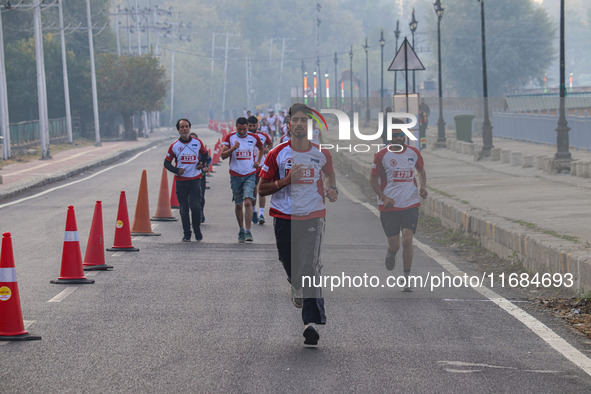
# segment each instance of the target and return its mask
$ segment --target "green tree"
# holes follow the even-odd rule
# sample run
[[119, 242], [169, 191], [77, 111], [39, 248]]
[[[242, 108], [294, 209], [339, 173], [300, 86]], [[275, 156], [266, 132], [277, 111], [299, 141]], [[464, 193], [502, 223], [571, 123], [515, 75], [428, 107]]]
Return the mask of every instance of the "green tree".
[[167, 82], [165, 76], [165, 70], [160, 64], [158, 59], [151, 55], [118, 57], [113, 54], [102, 54], [97, 59], [97, 81], [100, 109], [118, 111], [124, 119], [125, 135], [125, 140], [133, 140], [138, 139], [133, 129], [132, 118], [135, 112], [142, 111], [156, 111], [162, 109], [164, 99], [166, 95]]
[[[489, 96], [501, 97], [542, 79], [556, 52], [552, 44], [554, 40], [556, 28], [551, 22], [547, 13], [542, 7], [529, 0], [496, 0], [485, 2], [486, 46]], [[446, 0], [444, 5], [445, 13], [441, 23], [442, 37], [442, 64], [444, 84], [449, 87], [458, 95], [468, 97], [477, 97], [482, 95], [482, 67], [480, 5], [477, 1], [453, 0]], [[437, 48], [436, 39], [436, 30], [432, 34], [432, 48]], [[434, 11], [432, 20], [436, 23]]]

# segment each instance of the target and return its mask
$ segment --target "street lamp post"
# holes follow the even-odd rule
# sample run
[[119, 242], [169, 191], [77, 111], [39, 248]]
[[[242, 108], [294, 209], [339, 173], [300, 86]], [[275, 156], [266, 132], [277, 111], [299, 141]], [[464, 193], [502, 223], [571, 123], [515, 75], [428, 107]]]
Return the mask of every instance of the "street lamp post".
[[305, 97], [305, 89], [306, 87], [304, 85], [304, 76], [305, 68], [304, 61], [302, 58], [301, 65], [301, 74], [302, 72], [301, 78], [302, 90], [301, 88], [302, 96], [303, 97]]
[[385, 42], [383, 34], [383, 29], [381, 32], [380, 39], [379, 44], [380, 42], [381, 52], [381, 74], [380, 93], [380, 110], [384, 111], [384, 48]]
[[564, 9], [564, 0], [561, 0], [560, 5], [560, 81], [559, 118], [556, 129], [557, 135], [557, 151], [554, 157], [552, 168], [559, 173], [563, 171], [569, 171], [570, 169], [571, 155], [569, 151], [569, 132], [570, 128], [566, 119], [565, 98], [566, 94], [565, 77], [565, 32]]
[[337, 56], [337, 52], [335, 50], [334, 60], [335, 68], [335, 72], [334, 76], [335, 80], [334, 85], [335, 83], [335, 108], [337, 108], [339, 107], [338, 96], [338, 85], [337, 64], [338, 60]]
[[369, 46], [368, 44], [367, 37], [366, 36], [365, 43], [366, 44], [362, 45], [362, 46], [365, 51], [366, 59], [366, 123], [368, 123], [370, 119], [369, 93], [368, 66], [368, 50]]
[[354, 118], [353, 117], [354, 108], [353, 97], [353, 51], [352, 46], [351, 44], [351, 49], [349, 54], [350, 58], [350, 119]]
[[[415, 46], [415, 41], [414, 36], [415, 38], [415, 32], [417, 28], [418, 22], [415, 18], [415, 11], [413, 7], [411, 23], [410, 21], [409, 25], [412, 36], [412, 43], [413, 51]], [[416, 93], [415, 75], [415, 71], [413, 69], [412, 73], [413, 81], [413, 93]]]
[[[395, 55], [398, 50], [399, 37], [400, 37], [401, 32], [399, 28], [399, 20], [397, 20], [396, 29], [394, 32], [396, 41]], [[393, 92], [395, 96], [397, 93], [397, 71], [394, 71], [394, 87]]]
[[489, 117], [488, 98], [487, 78], [486, 57], [485, 25], [485, 19], [484, 0], [478, 0], [481, 5], [481, 31], [482, 53], [483, 84], [484, 112], [484, 119], [482, 129], [483, 147], [481, 152], [479, 152], [478, 158], [489, 157], [491, 153], [491, 149], [493, 148], [492, 141], [492, 130], [493, 128]]
[[443, 116], [442, 93], [442, 76], [441, 53], [441, 40], [440, 23], [443, 16], [444, 10], [441, 6], [440, 0], [436, 0], [434, 4], [435, 11], [437, 15], [438, 19], [437, 31], [438, 43], [438, 77], [439, 99], [438, 139], [437, 140], [436, 147], [441, 148], [446, 148], [445, 124]]

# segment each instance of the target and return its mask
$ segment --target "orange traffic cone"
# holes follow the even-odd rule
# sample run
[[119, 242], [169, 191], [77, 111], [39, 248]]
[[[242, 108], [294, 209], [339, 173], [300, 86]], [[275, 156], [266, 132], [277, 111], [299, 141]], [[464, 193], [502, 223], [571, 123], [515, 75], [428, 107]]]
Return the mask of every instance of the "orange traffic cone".
[[179, 209], [180, 207], [176, 193], [176, 182], [173, 176], [172, 188], [170, 200], [170, 204], [172, 209]]
[[31, 336], [25, 329], [21, 310], [17, 279], [12, 247], [11, 234], [7, 232], [3, 234], [0, 256], [0, 317], [0, 341], [40, 340], [41, 336]]
[[94, 213], [90, 232], [83, 265], [83, 270], [87, 271], [94, 270], [105, 270], [112, 269], [113, 267], [105, 264], [105, 256], [103, 230], [102, 207], [101, 201], [96, 201]]
[[50, 283], [57, 284], [91, 284], [95, 282], [94, 280], [90, 280], [85, 277], [83, 270], [81, 253], [75, 216], [74, 207], [72, 206], [68, 206], [67, 218], [66, 223], [60, 277], [56, 280], [51, 280]]
[[109, 251], [139, 251], [139, 248], [133, 247], [131, 237], [125, 191], [121, 191], [120, 195], [120, 199], [116, 223], [116, 226], [113, 246], [105, 250]]
[[171, 209], [171, 205], [168, 192], [168, 177], [166, 168], [163, 168], [162, 173], [159, 196], [156, 211], [154, 216], [149, 220], [156, 221], [177, 221], [177, 218], [173, 216]]
[[142, 173], [140, 185], [133, 222], [131, 229], [131, 235], [152, 236], [160, 235], [160, 233], [156, 233], [152, 231], [150, 220], [147, 175], [146, 169]]

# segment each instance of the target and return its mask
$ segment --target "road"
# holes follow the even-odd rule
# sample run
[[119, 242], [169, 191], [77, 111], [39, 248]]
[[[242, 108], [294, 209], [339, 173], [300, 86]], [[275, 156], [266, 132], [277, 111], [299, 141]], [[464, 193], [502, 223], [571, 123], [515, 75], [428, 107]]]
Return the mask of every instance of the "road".
[[[333, 392], [582, 392], [591, 389], [589, 343], [546, 317], [522, 314], [518, 304], [489, 299], [496, 294], [453, 285], [441, 289], [417, 288], [410, 294], [382, 285], [389, 275], [402, 275], [401, 262], [392, 273], [384, 268], [385, 240], [376, 214], [363, 203], [355, 185], [338, 173], [341, 190], [339, 201], [329, 205], [323, 260], [323, 275], [360, 277], [365, 274], [380, 279], [380, 286], [344, 288], [325, 291], [328, 322], [315, 349], [303, 346], [301, 318], [289, 299], [289, 286], [277, 257], [271, 223], [253, 227], [254, 244], [238, 244], [226, 164], [216, 168], [217, 173], [210, 180], [202, 242], [181, 243], [181, 222], [153, 222], [161, 236], [132, 238], [139, 252], [107, 252], [106, 259], [114, 271], [89, 274], [96, 284], [67, 286], [48, 283], [59, 275], [67, 205], [75, 207], [83, 256], [96, 200], [102, 200], [105, 244], [112, 244], [120, 190], [126, 191], [130, 219], [134, 212], [141, 171], [147, 169], [151, 212], [155, 209], [163, 159], [168, 145], [163, 144], [144, 152], [131, 161], [87, 179], [105, 168], [80, 175], [71, 180], [31, 191], [26, 197], [48, 190], [52, 191], [8, 206], [0, 205], [0, 232], [11, 232], [23, 314], [30, 333], [43, 336], [41, 341], [0, 343], [3, 361], [0, 376], [1, 392], [301, 392], [310, 391]], [[447, 274], [462, 262], [447, 261], [427, 247], [415, 249], [413, 273], [422, 277]], [[210, 146], [218, 137], [208, 130], [196, 130]], [[65, 289], [70, 289], [60, 302], [50, 302]]]

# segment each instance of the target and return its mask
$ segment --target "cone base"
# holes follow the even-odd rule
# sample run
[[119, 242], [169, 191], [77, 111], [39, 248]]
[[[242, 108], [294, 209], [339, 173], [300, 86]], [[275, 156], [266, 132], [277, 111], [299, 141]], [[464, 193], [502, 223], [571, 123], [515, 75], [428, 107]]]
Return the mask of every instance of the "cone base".
[[92, 279], [83, 278], [71, 279], [59, 279], [55, 280], [51, 280], [50, 283], [55, 284], [93, 284], [96, 282]]
[[140, 250], [139, 248], [131, 247], [120, 247], [112, 246], [111, 248], [107, 248], [106, 251], [132, 251], [136, 252]]
[[131, 232], [131, 235], [134, 236], [159, 236], [162, 234], [158, 233], [152, 232], [147, 233], [141, 232]]
[[151, 217], [150, 220], [153, 221], [176, 221], [179, 220], [175, 217]]
[[0, 335], [0, 342], [3, 341], [24, 341], [37, 340], [41, 340], [41, 336], [36, 336], [25, 333], [27, 334], [8, 336]]
[[108, 265], [104, 264], [96, 265], [84, 265], [83, 263], [83, 270], [86, 271], [103, 270], [108, 270], [113, 269], [113, 266]]

